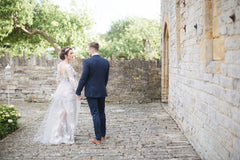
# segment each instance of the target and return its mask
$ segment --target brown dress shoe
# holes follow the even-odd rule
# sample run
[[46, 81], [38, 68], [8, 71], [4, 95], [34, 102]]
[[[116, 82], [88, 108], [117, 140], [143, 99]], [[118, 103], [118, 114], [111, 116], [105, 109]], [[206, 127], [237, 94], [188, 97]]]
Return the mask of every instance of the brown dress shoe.
[[101, 141], [96, 139], [96, 138], [92, 139], [89, 139], [90, 142], [96, 144], [101, 144]]
[[101, 137], [101, 140], [105, 140], [107, 138], [105, 137]]

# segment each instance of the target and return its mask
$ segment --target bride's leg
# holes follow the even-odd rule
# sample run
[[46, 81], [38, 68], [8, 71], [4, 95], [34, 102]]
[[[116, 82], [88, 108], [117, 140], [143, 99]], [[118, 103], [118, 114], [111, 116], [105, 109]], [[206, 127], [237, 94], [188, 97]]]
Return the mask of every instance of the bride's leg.
[[60, 117], [60, 121], [58, 130], [59, 136], [62, 136], [62, 129], [63, 125], [62, 127], [64, 121], [66, 118], [66, 111], [64, 107], [62, 107], [63, 109], [63, 111]]

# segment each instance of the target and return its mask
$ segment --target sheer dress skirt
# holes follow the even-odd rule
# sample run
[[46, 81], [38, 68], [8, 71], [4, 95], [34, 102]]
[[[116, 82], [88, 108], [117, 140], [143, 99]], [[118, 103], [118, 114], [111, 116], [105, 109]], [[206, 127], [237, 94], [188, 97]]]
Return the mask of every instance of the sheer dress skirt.
[[48, 110], [41, 124], [37, 133], [34, 137], [34, 141], [38, 141], [44, 144], [58, 144], [63, 143], [70, 144], [74, 143], [74, 136], [76, 133], [76, 128], [78, 117], [78, 108], [80, 107], [80, 103], [77, 99], [75, 92], [71, 84], [68, 80], [62, 80], [58, 86], [56, 91], [55, 91], [53, 100], [52, 100]]

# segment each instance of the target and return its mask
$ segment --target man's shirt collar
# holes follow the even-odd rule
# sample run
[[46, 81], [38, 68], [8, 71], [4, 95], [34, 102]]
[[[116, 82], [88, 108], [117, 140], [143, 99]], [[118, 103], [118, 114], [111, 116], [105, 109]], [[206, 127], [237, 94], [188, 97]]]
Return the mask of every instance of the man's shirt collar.
[[92, 55], [92, 56], [99, 55], [99, 53], [95, 53], [93, 54]]

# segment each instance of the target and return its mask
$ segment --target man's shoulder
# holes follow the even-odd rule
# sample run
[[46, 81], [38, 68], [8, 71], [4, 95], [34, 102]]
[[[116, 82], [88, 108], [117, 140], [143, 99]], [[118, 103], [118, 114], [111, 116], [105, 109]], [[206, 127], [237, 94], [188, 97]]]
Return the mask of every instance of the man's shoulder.
[[105, 66], [109, 66], [109, 61], [106, 59], [101, 57], [101, 63], [105, 65]]
[[108, 62], [108, 60], [104, 58], [99, 55], [98, 56], [94, 56], [94, 58], [95, 58], [102, 61], [107, 62]]
[[90, 61], [91, 59], [92, 58], [88, 58], [84, 59], [84, 61], [85, 63]]
[[102, 61], [104, 61], [108, 63], [108, 60], [106, 58], [100, 57]]
[[106, 63], [108, 63], [110, 62], [106, 59], [100, 56], [95, 56], [91, 57], [87, 59], [84, 60], [85, 63], [92, 63], [96, 60]]

